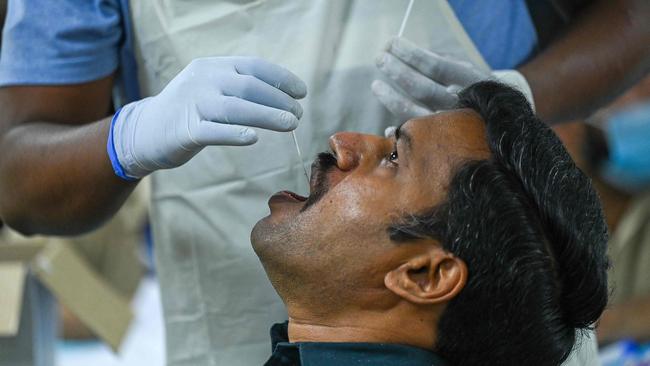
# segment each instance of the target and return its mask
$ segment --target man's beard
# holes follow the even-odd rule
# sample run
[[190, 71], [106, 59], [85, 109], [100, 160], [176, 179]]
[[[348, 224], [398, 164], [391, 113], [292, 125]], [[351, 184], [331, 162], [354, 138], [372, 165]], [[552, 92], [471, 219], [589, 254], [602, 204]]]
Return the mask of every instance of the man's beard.
[[332, 153], [326, 152], [319, 153], [312, 165], [311, 170], [311, 177], [310, 181], [311, 191], [307, 200], [301, 210], [301, 213], [319, 201], [328, 191], [330, 187], [327, 178], [327, 174], [332, 168], [336, 167], [337, 163], [336, 157]]

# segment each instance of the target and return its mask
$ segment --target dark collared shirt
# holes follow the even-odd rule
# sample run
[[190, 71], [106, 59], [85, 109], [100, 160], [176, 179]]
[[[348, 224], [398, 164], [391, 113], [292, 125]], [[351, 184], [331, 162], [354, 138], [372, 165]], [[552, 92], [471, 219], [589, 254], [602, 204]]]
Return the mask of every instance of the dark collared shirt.
[[315, 343], [310, 342], [300, 343], [292, 343], [288, 342], [287, 322], [279, 324], [275, 324], [271, 329], [272, 348], [273, 352], [271, 357], [264, 366], [336, 366], [363, 365], [367, 366], [398, 365], [421, 366], [445, 366], [444, 362], [434, 353], [420, 348], [394, 344], [368, 343]]

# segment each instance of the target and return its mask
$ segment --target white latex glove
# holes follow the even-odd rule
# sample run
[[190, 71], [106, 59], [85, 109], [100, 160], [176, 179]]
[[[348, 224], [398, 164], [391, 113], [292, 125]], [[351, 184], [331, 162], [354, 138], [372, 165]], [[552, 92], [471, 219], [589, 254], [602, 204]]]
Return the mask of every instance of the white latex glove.
[[302, 108], [296, 100], [306, 96], [306, 86], [296, 75], [281, 67], [258, 58], [238, 57], [216, 57], [195, 59], [171, 81], [160, 94], [126, 105], [114, 116], [108, 143], [108, 152], [116, 174], [126, 179], [138, 179], [156, 170], [181, 166], [208, 145], [250, 145], [257, 141], [256, 131], [248, 127], [255, 127], [278, 131], [289, 131], [295, 129], [302, 114]]
[[525, 77], [515, 70], [502, 70], [491, 73], [480, 70], [470, 63], [450, 57], [440, 55], [419, 47], [404, 38], [396, 37], [387, 44], [386, 49], [377, 59], [377, 68], [397, 85], [404, 93], [400, 92], [394, 87], [380, 80], [375, 80], [372, 84], [372, 91], [382, 104], [399, 119], [404, 121], [412, 118], [430, 114], [441, 109], [447, 109], [453, 107], [457, 101], [457, 94], [461, 89], [481, 80], [494, 79], [510, 85], [521, 91], [533, 106], [532, 93]]

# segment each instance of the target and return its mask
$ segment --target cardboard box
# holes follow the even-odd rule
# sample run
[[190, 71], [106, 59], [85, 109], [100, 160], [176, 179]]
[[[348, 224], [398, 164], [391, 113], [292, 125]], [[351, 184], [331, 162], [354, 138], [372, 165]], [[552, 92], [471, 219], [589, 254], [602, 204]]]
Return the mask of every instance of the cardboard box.
[[0, 337], [8, 337], [15, 336], [19, 330], [25, 287], [25, 280], [28, 273], [32, 273], [36, 279], [50, 291], [59, 302], [67, 306], [82, 322], [116, 352], [127, 331], [133, 316], [128, 299], [115, 290], [69, 245], [64, 242], [38, 242], [34, 243], [8, 244], [0, 245]]

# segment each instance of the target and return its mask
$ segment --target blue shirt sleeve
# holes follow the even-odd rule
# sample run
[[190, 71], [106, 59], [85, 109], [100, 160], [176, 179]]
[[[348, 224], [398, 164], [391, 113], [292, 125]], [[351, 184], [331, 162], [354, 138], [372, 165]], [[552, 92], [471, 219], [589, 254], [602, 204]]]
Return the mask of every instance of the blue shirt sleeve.
[[511, 69], [518, 66], [529, 58], [537, 44], [537, 33], [525, 0], [449, 0], [450, 5], [469, 36], [472, 40], [488, 64], [494, 69]]
[[61, 0], [53, 1], [31, 0], [10, 0], [8, 4], [7, 15], [3, 32], [2, 48], [0, 55], [0, 86], [15, 85], [50, 85], [80, 83], [99, 79], [110, 74], [118, 67], [120, 56], [120, 45], [123, 39], [122, 15], [120, 0]]

